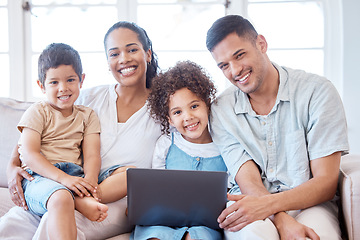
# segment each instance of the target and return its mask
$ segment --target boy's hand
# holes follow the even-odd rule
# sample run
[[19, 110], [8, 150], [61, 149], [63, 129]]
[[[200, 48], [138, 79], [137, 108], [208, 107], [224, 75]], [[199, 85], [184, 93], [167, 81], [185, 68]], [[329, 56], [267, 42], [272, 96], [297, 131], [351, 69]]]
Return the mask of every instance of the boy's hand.
[[60, 183], [67, 187], [69, 189], [76, 193], [76, 195], [77, 195], [82, 198], [82, 197], [86, 196], [90, 197], [91, 195], [90, 193], [94, 192], [95, 188], [89, 181], [81, 177], [71, 176], [66, 174], [60, 181]]
[[84, 178], [85, 179], [94, 187], [94, 191], [91, 191], [91, 195], [98, 201], [101, 202], [101, 192], [99, 187], [98, 186], [98, 181], [97, 177], [92, 178], [87, 176], [86, 174]]

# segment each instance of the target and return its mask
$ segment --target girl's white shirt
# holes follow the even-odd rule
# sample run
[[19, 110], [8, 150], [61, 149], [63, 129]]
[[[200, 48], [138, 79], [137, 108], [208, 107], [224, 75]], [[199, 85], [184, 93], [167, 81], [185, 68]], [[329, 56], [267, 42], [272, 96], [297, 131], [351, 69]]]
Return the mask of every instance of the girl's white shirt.
[[[213, 142], [209, 143], [203, 144], [192, 143], [184, 139], [182, 135], [175, 130], [174, 133], [174, 142], [178, 148], [185, 152], [189, 155], [193, 157], [205, 157], [205, 158], [218, 156], [220, 153], [217, 147]], [[171, 132], [170, 135], [162, 135], [158, 140], [155, 147], [152, 165], [152, 168], [165, 169], [166, 159], [167, 154], [172, 142], [171, 139]]]

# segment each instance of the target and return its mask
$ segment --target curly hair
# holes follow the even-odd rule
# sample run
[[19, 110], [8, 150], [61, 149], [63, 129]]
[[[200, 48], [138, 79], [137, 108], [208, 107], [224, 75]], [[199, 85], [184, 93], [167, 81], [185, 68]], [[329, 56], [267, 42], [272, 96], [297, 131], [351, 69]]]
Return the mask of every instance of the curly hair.
[[174, 67], [170, 68], [165, 72], [161, 73], [153, 79], [151, 90], [148, 100], [151, 116], [161, 124], [162, 133], [169, 134], [170, 125], [168, 121], [169, 117], [169, 99], [179, 89], [186, 88], [193, 92], [198, 97], [205, 102], [209, 110], [212, 102], [215, 101], [216, 89], [209, 75], [202, 67], [191, 61], [182, 61], [177, 63]]

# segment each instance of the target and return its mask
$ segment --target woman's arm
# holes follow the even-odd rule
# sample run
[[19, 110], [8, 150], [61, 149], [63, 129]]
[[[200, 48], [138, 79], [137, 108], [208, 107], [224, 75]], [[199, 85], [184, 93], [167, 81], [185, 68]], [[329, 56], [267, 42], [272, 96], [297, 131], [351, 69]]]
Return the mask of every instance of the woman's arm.
[[19, 157], [18, 149], [18, 145], [16, 145], [13, 150], [10, 160], [7, 166], [6, 175], [7, 173], [8, 187], [11, 198], [15, 205], [22, 207], [26, 210], [28, 209], [24, 196], [24, 195], [21, 183], [24, 178], [25, 178], [30, 181], [33, 181], [33, 177], [21, 167], [21, 163]]

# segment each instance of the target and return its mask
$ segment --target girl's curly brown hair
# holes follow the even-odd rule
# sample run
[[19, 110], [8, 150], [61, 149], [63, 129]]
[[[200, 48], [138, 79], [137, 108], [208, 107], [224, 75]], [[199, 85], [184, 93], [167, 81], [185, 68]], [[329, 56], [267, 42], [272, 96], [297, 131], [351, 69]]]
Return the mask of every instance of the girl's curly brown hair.
[[177, 63], [174, 67], [170, 68], [165, 72], [161, 73], [153, 79], [151, 90], [148, 99], [150, 113], [153, 118], [161, 123], [161, 128], [163, 133], [169, 134], [169, 128], [170, 126], [168, 121], [169, 115], [169, 102], [170, 96], [174, 94], [178, 90], [185, 88], [189, 89], [191, 91], [204, 101], [209, 109], [210, 110], [211, 103], [215, 100], [216, 89], [209, 75], [202, 67], [195, 63], [190, 61], [182, 61]]

